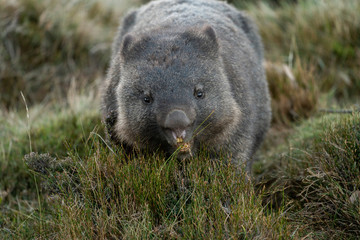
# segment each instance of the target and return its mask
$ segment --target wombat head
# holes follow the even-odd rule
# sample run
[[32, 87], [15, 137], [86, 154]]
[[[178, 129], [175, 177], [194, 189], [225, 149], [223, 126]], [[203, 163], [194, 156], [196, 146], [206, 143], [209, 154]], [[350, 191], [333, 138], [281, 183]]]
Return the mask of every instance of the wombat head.
[[[232, 95], [230, 86], [226, 76], [220, 52], [220, 46], [214, 29], [207, 25], [184, 31], [164, 30], [138, 35], [133, 33], [125, 35], [119, 51], [116, 55], [109, 75], [119, 83], [108, 87], [114, 87], [116, 99], [116, 113], [108, 125], [108, 130], [116, 141], [141, 148], [162, 149], [171, 153], [181, 144], [186, 144], [188, 150], [193, 152], [202, 144], [213, 146], [218, 146], [226, 142], [239, 120], [240, 110]], [[185, 156], [187, 151], [182, 151]]]

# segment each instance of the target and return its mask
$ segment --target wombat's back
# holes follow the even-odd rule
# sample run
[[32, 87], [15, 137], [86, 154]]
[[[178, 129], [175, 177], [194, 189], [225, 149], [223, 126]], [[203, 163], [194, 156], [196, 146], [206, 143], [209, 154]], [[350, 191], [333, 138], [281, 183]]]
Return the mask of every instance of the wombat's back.
[[140, 8], [129, 13], [123, 20], [117, 40], [114, 47], [118, 49], [121, 44], [122, 37], [128, 32], [145, 33], [162, 29], [173, 29], [173, 31], [180, 31], [185, 29], [189, 29], [206, 24], [210, 24], [220, 36], [220, 42], [225, 41], [231, 41], [231, 39], [236, 42], [243, 41], [248, 41], [254, 48], [258, 55], [261, 61], [263, 57], [263, 47], [259, 36], [257, 32], [257, 28], [244, 12], [239, 11], [233, 7], [223, 2], [211, 0], [157, 0], [145, 5]]

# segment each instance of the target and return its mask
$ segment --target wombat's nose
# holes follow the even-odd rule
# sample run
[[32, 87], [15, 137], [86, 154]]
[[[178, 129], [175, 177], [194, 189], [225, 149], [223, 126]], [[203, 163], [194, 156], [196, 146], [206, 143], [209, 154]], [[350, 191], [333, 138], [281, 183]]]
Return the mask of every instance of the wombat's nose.
[[188, 117], [184, 111], [176, 109], [176, 110], [171, 111], [166, 117], [164, 127], [170, 129], [184, 129], [188, 127], [191, 123], [190, 119]]

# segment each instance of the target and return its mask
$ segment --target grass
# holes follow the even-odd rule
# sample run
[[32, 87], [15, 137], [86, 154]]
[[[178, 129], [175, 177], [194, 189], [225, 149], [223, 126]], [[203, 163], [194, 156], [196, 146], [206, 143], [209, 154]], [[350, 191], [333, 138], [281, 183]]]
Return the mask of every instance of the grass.
[[267, 78], [271, 95], [272, 105], [272, 126], [291, 126], [292, 123], [311, 116], [316, 110], [318, 101], [319, 89], [314, 78], [314, 71], [313, 66], [307, 66], [298, 59], [297, 58], [296, 65], [292, 68], [284, 64], [267, 62], [265, 66], [266, 70]]
[[359, 173], [360, 155], [360, 116], [358, 112], [351, 115], [335, 116], [320, 116], [316, 119], [305, 123], [298, 127], [289, 140], [288, 149], [283, 149], [269, 155], [267, 161], [268, 165], [259, 167], [265, 171], [272, 169], [272, 174], [266, 174], [260, 182], [260, 186], [266, 185], [269, 190], [269, 196], [264, 200], [274, 206], [281, 200], [286, 205], [291, 205], [292, 209], [289, 215], [289, 220], [300, 225], [308, 231], [312, 229], [312, 235], [317, 238], [354, 239], [360, 234], [360, 200], [358, 195], [360, 183]]
[[[189, 239], [208, 238], [221, 238], [225, 236], [236, 239], [241, 238], [288, 238], [290, 229], [285, 223], [285, 219], [275, 211], [265, 215], [260, 198], [255, 197], [254, 190], [245, 177], [245, 173], [236, 171], [232, 165], [225, 165], [223, 159], [215, 161], [203, 157], [207, 153], [201, 153], [189, 162], [179, 162], [174, 157], [167, 159], [160, 154], [147, 154], [129, 158], [120, 148], [112, 151], [96, 137], [92, 137], [88, 157], [80, 158], [76, 151], [71, 154], [60, 174], [56, 171], [41, 171], [37, 168], [39, 172], [49, 172], [46, 177], [48, 182], [55, 186], [59, 202], [53, 203], [62, 214], [52, 221], [43, 232], [43, 237], [48, 238], [47, 230], [52, 233], [56, 228], [57, 238], [67, 237], [70, 232], [72, 238], [112, 238], [116, 236], [123, 238], [184, 238]], [[44, 164], [44, 157], [36, 155], [28, 158], [31, 166], [47, 166], [52, 164]], [[50, 162], [55, 160], [49, 158]]]
[[321, 90], [325, 92], [334, 91], [335, 98], [347, 98], [358, 97], [358, 93], [360, 89], [359, 68], [360, 56], [358, 47], [360, 44], [359, 28], [360, 24], [360, 18], [357, 12], [360, 11], [360, 2], [355, 0], [347, 1], [304, 1], [304, 0], [295, 5], [284, 2], [281, 7], [273, 8], [264, 2], [257, 5], [249, 6], [249, 11], [259, 25], [259, 29], [263, 38], [268, 60], [273, 61], [277, 61], [281, 60], [289, 66], [294, 66], [298, 56], [302, 62], [311, 63], [315, 70], [313, 76]]
[[[1, 174], [0, 202], [3, 211], [0, 216], [0, 225], [5, 223], [9, 224], [19, 231], [24, 227], [24, 232], [31, 231], [32, 226], [26, 226], [27, 221], [34, 220], [32, 215], [36, 215], [38, 206], [35, 180], [33, 175], [23, 161], [23, 156], [30, 152], [30, 140], [28, 136], [28, 122], [25, 112], [18, 113], [12, 112], [6, 113], [2, 112], [0, 119], [1, 124], [0, 129], [1, 140], [0, 149], [1, 154], [0, 161], [0, 176]], [[91, 94], [88, 96], [76, 96], [70, 100], [78, 102], [70, 107], [69, 104], [60, 104], [55, 108], [48, 106], [38, 105], [29, 111], [30, 119], [29, 126], [30, 124], [31, 150], [39, 152], [51, 152], [60, 157], [66, 157], [69, 150], [77, 150], [81, 155], [84, 151], [84, 146], [89, 133], [93, 130], [102, 129], [100, 122], [100, 117], [95, 103], [89, 100], [93, 97]]]
[[[94, 1], [69, 1], [64, 4], [59, 1], [52, 0], [48, 1], [42, 0], [38, 1], [30, 0], [11, 1], [1, 0], [0, 21], [2, 32], [0, 36], [0, 55], [1, 67], [0, 76], [1, 80], [0, 87], [4, 92], [0, 95], [1, 107], [5, 108], [20, 107], [22, 102], [19, 92], [22, 91], [28, 98], [29, 103], [48, 102], [57, 98], [66, 96], [67, 90], [75, 78], [78, 85], [84, 86], [94, 81], [96, 77], [103, 76], [108, 62], [112, 37], [109, 26], [115, 27], [117, 23], [112, 15], [114, 12]], [[62, 12], [57, 11], [61, 8]]]
[[[359, 53], [359, 2], [355, 0], [345, 1], [330, 0], [325, 2], [308, 0], [296, 1], [232, 1], [234, 5], [244, 7], [258, 24], [266, 50], [266, 71], [272, 98], [273, 119], [272, 126], [254, 165], [253, 178], [249, 181], [244, 171], [235, 169], [224, 159], [210, 160], [205, 149], [188, 161], [178, 161], [175, 157], [165, 158], [162, 153], [136, 153], [128, 155], [119, 147], [105, 144], [103, 126], [99, 112], [99, 86], [103, 80], [109, 59], [111, 42], [116, 29], [119, 16], [133, 4], [137, 5], [143, 1], [114, 3], [110, 1], [34, 1], [30, 0], [8, 1], [0, 0], [0, 27], [4, 30], [0, 35], [0, 239], [62, 239], [66, 238], [83, 239], [142, 238], [179, 239], [357, 239], [360, 234], [360, 134], [359, 95], [360, 90]], [[352, 113], [328, 113], [341, 108], [350, 109]], [[21, 90], [27, 103], [26, 107], [21, 95]]]

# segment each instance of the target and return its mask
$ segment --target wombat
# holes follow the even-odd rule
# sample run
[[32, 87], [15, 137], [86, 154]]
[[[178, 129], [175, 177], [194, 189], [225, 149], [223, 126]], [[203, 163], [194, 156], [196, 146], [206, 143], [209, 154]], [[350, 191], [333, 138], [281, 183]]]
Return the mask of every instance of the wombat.
[[252, 157], [262, 141], [270, 125], [271, 114], [269, 93], [263, 66], [263, 48], [256, 26], [244, 13], [223, 2], [212, 0], [157, 0], [130, 12], [123, 19], [112, 48], [112, 59], [104, 89], [102, 109], [109, 138], [114, 142], [128, 148], [155, 150], [162, 150], [170, 154], [179, 149], [178, 158], [187, 158], [195, 153], [204, 145], [213, 154], [227, 153], [235, 165], [246, 164], [248, 171], [251, 167]]

